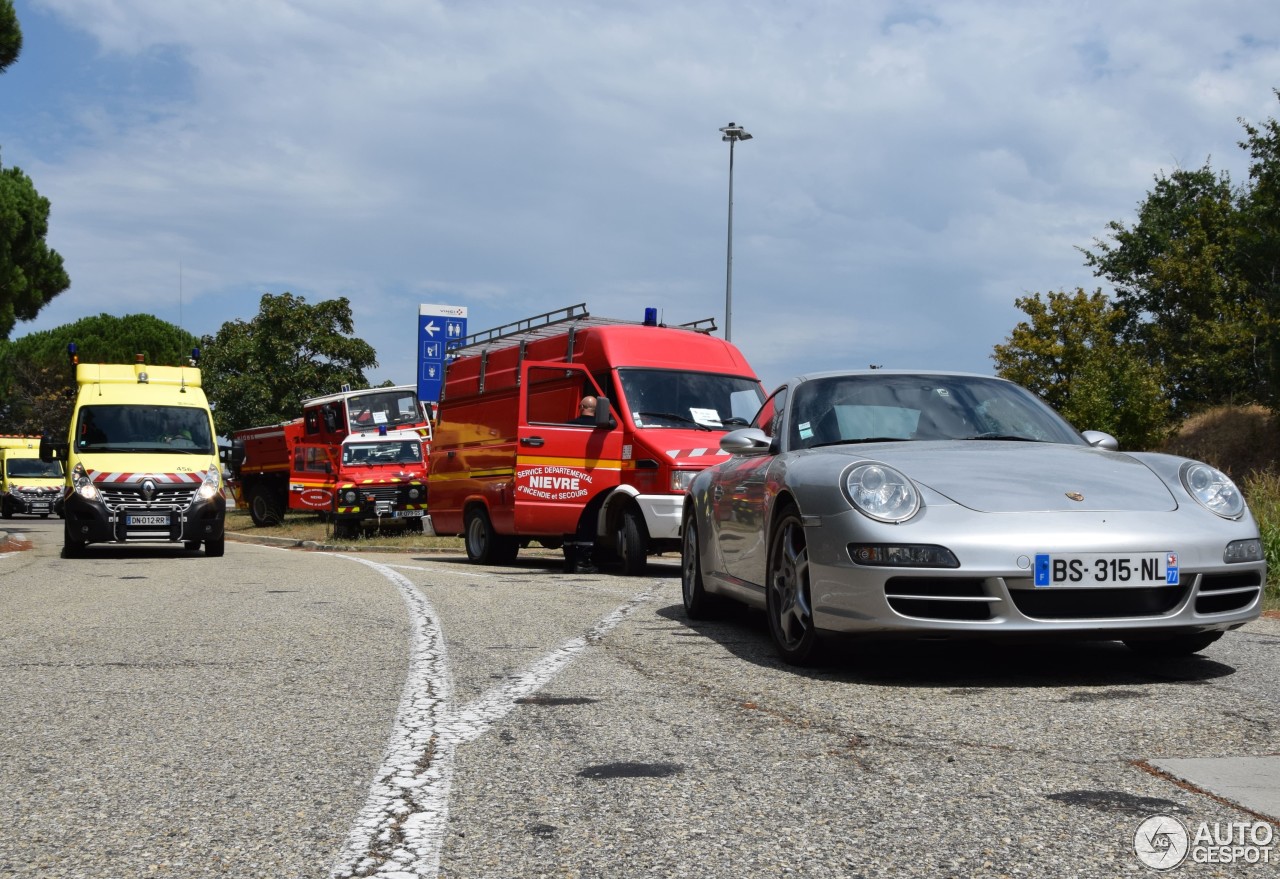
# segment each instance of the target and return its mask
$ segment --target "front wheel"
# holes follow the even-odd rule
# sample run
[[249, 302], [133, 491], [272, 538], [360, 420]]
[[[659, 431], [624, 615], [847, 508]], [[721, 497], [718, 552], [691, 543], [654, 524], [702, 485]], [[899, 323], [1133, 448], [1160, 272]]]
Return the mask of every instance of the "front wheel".
[[72, 524], [70, 520], [64, 520], [64, 544], [62, 554], [63, 558], [68, 558], [77, 557], [82, 555], [86, 546], [86, 542], [73, 532]]
[[222, 557], [225, 552], [225, 537], [209, 540], [205, 540], [205, 554], [209, 557]]
[[1223, 632], [1206, 632], [1200, 633], [1147, 638], [1125, 639], [1123, 643], [1132, 651], [1141, 655], [1160, 657], [1175, 657], [1192, 655], [1206, 648], [1221, 638]]
[[809, 665], [819, 660], [820, 644], [812, 613], [807, 545], [803, 524], [795, 510], [787, 510], [776, 524], [771, 538], [766, 581], [767, 615], [772, 637], [779, 654], [788, 664]]
[[623, 513], [617, 537], [617, 550], [622, 566], [622, 574], [630, 576], [643, 575], [647, 566], [647, 538], [645, 529], [634, 510], [628, 510]]

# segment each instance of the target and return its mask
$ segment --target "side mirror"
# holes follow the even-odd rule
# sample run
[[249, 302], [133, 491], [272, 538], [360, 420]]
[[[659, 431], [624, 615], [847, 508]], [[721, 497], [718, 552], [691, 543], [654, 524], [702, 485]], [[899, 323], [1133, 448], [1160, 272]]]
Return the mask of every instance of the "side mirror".
[[1119, 444], [1117, 439], [1113, 436], [1101, 431], [1087, 430], [1082, 432], [1082, 435], [1091, 446], [1111, 451], [1119, 451]]
[[595, 428], [612, 429], [618, 425], [612, 414], [610, 402], [607, 397], [599, 396], [597, 399], [597, 407], [595, 413]]
[[39, 457], [42, 462], [48, 463], [56, 460], [65, 462], [68, 458], [69, 448], [67, 443], [53, 441], [46, 433], [41, 436], [39, 447]]
[[758, 428], [742, 428], [725, 434], [720, 441], [721, 450], [731, 455], [746, 456], [751, 457], [764, 455], [770, 453], [772, 442], [770, 437]]
[[242, 440], [233, 440], [229, 449], [220, 449], [219, 456], [222, 461], [228, 464], [232, 472], [238, 477], [242, 465], [246, 455], [244, 445]]

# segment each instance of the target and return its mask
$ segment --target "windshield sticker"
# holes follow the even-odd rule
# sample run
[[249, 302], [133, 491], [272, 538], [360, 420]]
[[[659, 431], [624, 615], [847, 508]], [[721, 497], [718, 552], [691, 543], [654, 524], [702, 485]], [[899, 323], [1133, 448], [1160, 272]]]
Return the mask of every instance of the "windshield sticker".
[[798, 428], [800, 437], [803, 440], [810, 439], [813, 435], [812, 427], [810, 422], [804, 422], [799, 424]]
[[691, 417], [697, 424], [714, 427], [722, 427], [723, 425], [717, 410], [713, 409], [694, 408], [690, 408]]

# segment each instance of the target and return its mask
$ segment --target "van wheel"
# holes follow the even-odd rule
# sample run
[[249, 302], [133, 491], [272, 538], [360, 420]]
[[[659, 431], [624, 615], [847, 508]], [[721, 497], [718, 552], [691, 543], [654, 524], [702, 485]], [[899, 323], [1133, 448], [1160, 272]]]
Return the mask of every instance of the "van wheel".
[[205, 540], [205, 554], [209, 557], [222, 557], [225, 552], [225, 537], [212, 540]]
[[643, 575], [647, 566], [647, 537], [645, 528], [634, 510], [628, 510], [623, 513], [617, 537], [617, 551], [621, 561], [623, 574], [630, 576]]
[[276, 493], [271, 486], [262, 485], [254, 488], [251, 494], [249, 506], [251, 518], [256, 527], [263, 527], [280, 525], [284, 515], [283, 507]]
[[73, 533], [71, 523], [68, 519], [64, 524], [64, 544], [62, 554], [64, 558], [78, 557], [82, 555], [85, 549], [86, 543]]
[[480, 507], [472, 507], [466, 514], [464, 541], [469, 560], [478, 564], [507, 564], [515, 560], [520, 545], [514, 538], [497, 534], [486, 511]]

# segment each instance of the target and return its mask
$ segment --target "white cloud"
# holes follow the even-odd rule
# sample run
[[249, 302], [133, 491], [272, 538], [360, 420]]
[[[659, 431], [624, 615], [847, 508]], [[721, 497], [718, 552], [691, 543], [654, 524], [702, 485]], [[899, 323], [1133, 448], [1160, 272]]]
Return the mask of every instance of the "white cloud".
[[[50, 241], [66, 259], [74, 284], [19, 334], [99, 312], [147, 311], [210, 334], [226, 319], [253, 317], [262, 292], [352, 298], [359, 333], [378, 349], [381, 377], [405, 382], [414, 373], [412, 319], [418, 301], [468, 304], [474, 330], [585, 300], [595, 313], [640, 316], [645, 305], [659, 305], [673, 322], [724, 314], [727, 152], [715, 129], [734, 119], [756, 136], [735, 150], [734, 339], [770, 383], [801, 369], [872, 363], [990, 370], [990, 352], [1019, 319], [1012, 300], [1029, 292], [1096, 286], [1076, 251], [1138, 205], [1158, 171], [1210, 162], [1242, 179], [1239, 115], [1257, 121], [1275, 115], [1280, 22], [1264, 0], [1204, 4], [948, 3], [592, 3], [221, 0], [18, 0], [28, 44], [0, 91], [22, 90], [41, 110], [0, 117], [4, 161], [22, 166], [54, 205]], [[59, 57], [87, 35], [98, 51], [91, 57]]]

